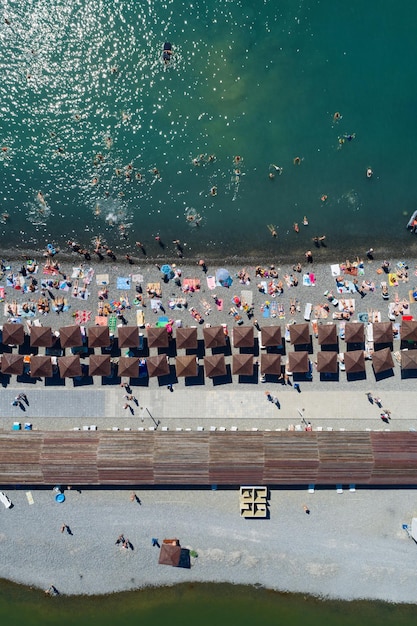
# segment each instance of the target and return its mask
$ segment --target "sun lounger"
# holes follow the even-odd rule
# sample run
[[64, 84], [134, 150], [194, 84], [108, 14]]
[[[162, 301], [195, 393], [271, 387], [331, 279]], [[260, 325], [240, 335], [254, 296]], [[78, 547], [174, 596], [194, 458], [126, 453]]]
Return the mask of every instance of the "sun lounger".
[[306, 303], [304, 313], [304, 318], [306, 321], [310, 321], [312, 308], [312, 304], [310, 303]]

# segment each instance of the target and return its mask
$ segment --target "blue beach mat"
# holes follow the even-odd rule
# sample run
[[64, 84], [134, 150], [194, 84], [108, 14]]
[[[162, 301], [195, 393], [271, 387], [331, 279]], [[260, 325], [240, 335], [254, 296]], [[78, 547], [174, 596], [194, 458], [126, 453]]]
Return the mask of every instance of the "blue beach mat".
[[117, 289], [129, 290], [131, 288], [130, 285], [130, 278], [128, 277], [117, 277]]

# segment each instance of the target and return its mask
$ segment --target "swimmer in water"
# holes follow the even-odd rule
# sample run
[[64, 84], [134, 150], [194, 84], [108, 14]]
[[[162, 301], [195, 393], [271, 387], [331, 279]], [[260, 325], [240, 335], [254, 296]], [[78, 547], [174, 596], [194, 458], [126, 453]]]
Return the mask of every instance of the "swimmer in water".
[[113, 144], [111, 137], [107, 136], [105, 139], [105, 144], [108, 149], [110, 149], [112, 146], [112, 142]]
[[270, 224], [271, 225], [267, 225], [267, 227], [271, 234], [275, 239], [278, 235], [277, 231], [274, 225]]
[[142, 178], [142, 176], [140, 172], [137, 172], [135, 175], [135, 177], [137, 180], [141, 180]]
[[94, 209], [94, 215], [96, 215], [97, 216], [101, 214], [101, 211], [100, 206], [97, 202]]
[[241, 156], [237, 155], [234, 158], [234, 163], [236, 164], [240, 163], [242, 159]]
[[298, 233], [299, 233], [299, 227], [298, 223], [294, 223], [293, 226], [295, 232]]
[[212, 155], [209, 155], [207, 161], [209, 162], [213, 162], [217, 159], [216, 158], [214, 154], [210, 154]]
[[43, 205], [47, 204], [46, 203], [43, 193], [40, 190], [37, 194], [37, 198], [39, 202]]
[[212, 196], [216, 196], [217, 194], [217, 188], [218, 187], [214, 186], [210, 189], [210, 195]]
[[304, 216], [303, 219], [303, 225], [306, 226], [309, 224], [307, 216]]
[[301, 161], [301, 158], [297, 156], [293, 160], [294, 165], [300, 165]]
[[333, 116], [333, 120], [336, 121], [340, 120], [342, 117], [340, 113], [340, 112], [336, 111], [338, 112], [335, 112]]
[[270, 169], [272, 169], [277, 172], [278, 172], [279, 175], [281, 175], [283, 171], [283, 168], [274, 164], [270, 164]]
[[373, 175], [373, 171], [369, 166], [366, 171], [366, 176], [367, 178], [371, 178]]
[[94, 177], [91, 182], [92, 185], [97, 185], [99, 181], [98, 177]]
[[155, 177], [160, 177], [160, 173], [158, 169], [157, 168], [153, 168], [152, 172]]

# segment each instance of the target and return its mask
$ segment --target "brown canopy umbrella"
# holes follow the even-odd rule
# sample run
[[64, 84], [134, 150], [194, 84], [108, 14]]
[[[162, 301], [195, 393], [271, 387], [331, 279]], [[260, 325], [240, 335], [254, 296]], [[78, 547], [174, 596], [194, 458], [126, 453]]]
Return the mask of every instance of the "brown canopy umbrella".
[[24, 359], [23, 355], [19, 355], [11, 353], [3, 353], [1, 363], [1, 370], [3, 374], [16, 375], [21, 375], [23, 372], [24, 363]]
[[32, 326], [30, 332], [30, 343], [31, 347], [52, 347], [55, 341], [56, 341], [56, 337], [52, 333], [51, 327], [36, 326]]
[[197, 376], [198, 371], [198, 367], [197, 360], [195, 355], [182, 355], [176, 357], [176, 361], [175, 365], [177, 377], [193, 377]]
[[289, 326], [290, 334], [290, 343], [293, 345], [301, 345], [310, 343], [310, 329], [308, 323], [302, 323], [298, 324], [292, 324]]
[[162, 543], [159, 555], [158, 563], [172, 566], [177, 567], [179, 564], [181, 556], [181, 547], [178, 545], [174, 545]]
[[328, 324], [322, 324], [318, 325], [318, 345], [334, 345], [338, 343], [337, 334], [337, 329], [336, 324], [332, 323]]
[[[363, 372], [365, 369], [365, 358], [363, 350], [354, 350], [356, 351], [345, 352], [344, 357], [345, 369], [347, 374]], [[349, 326], [347, 324], [346, 328]]]
[[158, 356], [148, 357], [146, 360], [147, 368], [149, 377], [158, 377], [168, 375], [170, 372], [170, 368], [167, 359], [166, 355], [156, 355]]
[[41, 356], [32, 356], [30, 362], [30, 376], [35, 378], [44, 377], [52, 377], [53, 371], [51, 357], [47, 356]]
[[75, 325], [63, 327], [60, 328], [60, 337], [61, 347], [64, 348], [79, 347], [83, 345], [81, 330], [79, 326]]
[[393, 343], [393, 332], [392, 321], [387, 322], [378, 322], [373, 324], [373, 337], [374, 343]]
[[365, 338], [364, 329], [364, 324], [359, 322], [355, 322], [351, 323], [347, 323], [345, 327], [345, 339], [346, 343], [363, 343]]
[[391, 353], [390, 348], [384, 348], [384, 349], [373, 352], [372, 357], [372, 364], [375, 374], [379, 374], [380, 373], [388, 370], [393, 369], [394, 365], [393, 359]]
[[254, 335], [253, 326], [235, 326], [233, 329], [233, 343], [234, 347], [239, 348], [252, 348], [254, 344]]
[[91, 354], [89, 358], [89, 376], [110, 376], [111, 368], [110, 355], [95, 355]]
[[176, 331], [176, 349], [195, 349], [198, 347], [197, 328], [195, 327], [190, 327], [188, 328], [178, 328]]
[[253, 375], [253, 354], [233, 354], [232, 373], [235, 375], [249, 376]]
[[120, 357], [118, 365], [118, 374], [121, 378], [122, 376], [134, 378], [138, 377], [139, 371], [139, 358], [133, 357]]
[[337, 373], [338, 369], [337, 354], [336, 352], [325, 351], [321, 351], [317, 353], [317, 371], [320, 373]]
[[226, 345], [226, 338], [224, 332], [223, 326], [215, 326], [213, 327], [208, 327], [203, 329], [203, 333], [205, 345], [205, 347], [209, 349], [214, 348], [221, 347]]
[[24, 329], [23, 324], [19, 323], [6, 323], [3, 325], [2, 338], [2, 343], [5, 345], [22, 345], [24, 342]]
[[88, 328], [88, 344], [90, 348], [108, 347], [110, 344], [109, 326], [93, 326]]
[[417, 369], [417, 350], [401, 350], [401, 369], [406, 370]]
[[400, 336], [402, 341], [417, 341], [417, 321], [411, 320], [403, 320], [401, 326], [400, 332]]
[[139, 331], [137, 326], [123, 326], [118, 328], [118, 342], [119, 348], [133, 348], [139, 346]]
[[169, 338], [168, 333], [165, 327], [151, 327], [147, 329], [148, 341], [148, 348], [167, 348], [169, 344]]
[[262, 346], [269, 347], [276, 347], [282, 344], [281, 326], [266, 326], [261, 328], [261, 342]]
[[212, 355], [204, 357], [204, 362], [205, 372], [207, 377], [212, 377], [223, 376], [227, 374], [225, 361], [223, 353], [218, 355]]
[[62, 377], [72, 377], [81, 376], [81, 366], [80, 359], [79, 355], [72, 355], [70, 356], [64, 356], [58, 358], [58, 365], [61, 378]]
[[272, 375], [281, 374], [281, 355], [277, 354], [261, 354], [261, 366], [260, 370], [262, 374], [267, 374]]
[[290, 352], [288, 355], [288, 371], [296, 373], [305, 373], [309, 371], [309, 359], [308, 352], [304, 351], [298, 352]]

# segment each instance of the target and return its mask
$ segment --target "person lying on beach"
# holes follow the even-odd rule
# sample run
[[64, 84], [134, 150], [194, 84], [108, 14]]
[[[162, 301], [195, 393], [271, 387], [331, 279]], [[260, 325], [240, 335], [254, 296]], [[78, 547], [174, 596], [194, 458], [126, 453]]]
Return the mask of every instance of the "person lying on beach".
[[343, 312], [334, 312], [333, 315], [333, 319], [340, 320], [350, 320], [350, 313], [345, 311], [341, 311]]
[[200, 324], [204, 323], [204, 319], [202, 317], [193, 306], [189, 310], [193, 318]]

